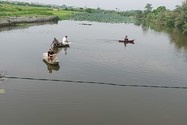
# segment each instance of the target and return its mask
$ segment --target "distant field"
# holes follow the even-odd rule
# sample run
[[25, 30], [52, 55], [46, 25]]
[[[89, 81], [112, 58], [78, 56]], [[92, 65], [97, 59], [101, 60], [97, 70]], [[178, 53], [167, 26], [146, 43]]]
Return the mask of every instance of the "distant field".
[[76, 12], [71, 11], [67, 11], [59, 9], [60, 10], [55, 10], [55, 9], [48, 7], [42, 7], [26, 6], [21, 5], [7, 4], [0, 4], [0, 16], [1, 18], [5, 17], [16, 16], [50, 16], [54, 15], [59, 17], [59, 19], [66, 19], [74, 13]]
[[[0, 3], [0, 17], [1, 19], [5, 17], [21, 17], [19, 16], [26, 17], [33, 17], [52, 16], [59, 16], [57, 17], [61, 20], [69, 19], [83, 21], [94, 21], [98, 22], [117, 23], [126, 23], [133, 22], [133, 18], [128, 15], [125, 13], [121, 13], [114, 11], [110, 11], [98, 9], [90, 9], [92, 8], [84, 9], [69, 9], [65, 10], [61, 8], [55, 8], [48, 6], [33, 6], [26, 4], [21, 5], [8, 3]], [[127, 15], [124, 15], [125, 14]]]

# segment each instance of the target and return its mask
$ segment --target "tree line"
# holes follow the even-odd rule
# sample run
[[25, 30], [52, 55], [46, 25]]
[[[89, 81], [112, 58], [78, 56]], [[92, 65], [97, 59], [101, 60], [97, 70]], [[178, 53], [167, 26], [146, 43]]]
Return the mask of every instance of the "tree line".
[[187, 33], [187, 0], [181, 3], [183, 4], [180, 7], [178, 4], [174, 10], [169, 10], [164, 6], [159, 6], [158, 8], [154, 9], [153, 10], [152, 4], [148, 4], [145, 6], [145, 10], [141, 11], [142, 10], [137, 10], [134, 16], [139, 23], [144, 24], [150, 26], [158, 26], [164, 28], [174, 29], [178, 29], [182, 31], [183, 33]]

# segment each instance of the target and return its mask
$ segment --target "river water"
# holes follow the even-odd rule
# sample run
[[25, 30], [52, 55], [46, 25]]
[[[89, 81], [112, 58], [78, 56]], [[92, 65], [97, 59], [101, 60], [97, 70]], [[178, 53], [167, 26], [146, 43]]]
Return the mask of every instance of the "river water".
[[[0, 73], [6, 76], [0, 79], [0, 123], [3, 125], [96, 125], [169, 125], [186, 125], [187, 93], [187, 51], [186, 38], [176, 34], [170, 34], [162, 32], [156, 32], [150, 29], [146, 29], [132, 24], [117, 24], [90, 22], [68, 21], [61, 21], [56, 24], [49, 24], [9, 30], [4, 30], [0, 32], [0, 51], [1, 55], [0, 68]], [[60, 62], [58, 66], [50, 66], [43, 62], [42, 57], [43, 52], [47, 52], [54, 37], [61, 41], [66, 34], [72, 45], [68, 48], [63, 48], [56, 50], [58, 58]], [[134, 44], [130, 43], [126, 44], [117, 42], [124, 38], [126, 34], [129, 39], [135, 39]], [[87, 23], [92, 25], [81, 25]]]

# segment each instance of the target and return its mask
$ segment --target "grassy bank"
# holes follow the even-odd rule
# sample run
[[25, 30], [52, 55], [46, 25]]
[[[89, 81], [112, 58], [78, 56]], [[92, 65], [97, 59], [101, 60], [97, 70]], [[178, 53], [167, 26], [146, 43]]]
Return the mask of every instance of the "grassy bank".
[[6, 2], [0, 2], [0, 18], [7, 17], [14, 17], [21, 16], [28, 17], [32, 17], [51, 16], [56, 16], [61, 20], [70, 19], [75, 20], [79, 20], [93, 21], [100, 22], [119, 23], [127, 23], [132, 22], [132, 18], [128, 18], [131, 16], [129, 15], [126, 14], [128, 13], [122, 12], [121, 13], [114, 11], [109, 11], [98, 8], [96, 9], [86, 8], [65, 8], [61, 6], [55, 7], [57, 6], [47, 5], [39, 5], [41, 4], [36, 5], [32, 5], [28, 3], [14, 4], [16, 3]]
[[51, 7], [38, 7], [23, 5], [8, 4], [0, 3], [0, 18], [13, 17], [18, 17], [22, 16], [27, 17], [31, 17], [35, 16], [36, 17], [40, 17], [45, 16], [43, 17], [50, 16], [58, 16], [60, 20], [61, 19], [67, 19], [74, 13], [71, 11], [67, 11], [60, 9], [55, 9]]

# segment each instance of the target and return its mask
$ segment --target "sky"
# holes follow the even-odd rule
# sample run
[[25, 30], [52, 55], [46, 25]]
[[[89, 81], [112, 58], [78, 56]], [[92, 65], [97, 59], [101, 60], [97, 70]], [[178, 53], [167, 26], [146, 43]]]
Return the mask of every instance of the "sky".
[[36, 2], [46, 4], [53, 4], [62, 5], [64, 4], [68, 6], [83, 7], [92, 8], [96, 8], [98, 7], [102, 9], [111, 10], [116, 10], [116, 8], [121, 11], [132, 10], [144, 10], [144, 9], [147, 3], [152, 4], [153, 9], [155, 9], [160, 6], [164, 6], [168, 9], [170, 9], [172, 10], [176, 8], [176, 5], [182, 5], [182, 1], [186, 1], [184, 0], [11, 0], [13, 1], [30, 2]]

